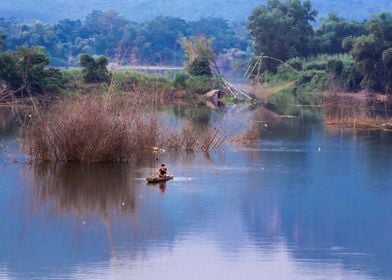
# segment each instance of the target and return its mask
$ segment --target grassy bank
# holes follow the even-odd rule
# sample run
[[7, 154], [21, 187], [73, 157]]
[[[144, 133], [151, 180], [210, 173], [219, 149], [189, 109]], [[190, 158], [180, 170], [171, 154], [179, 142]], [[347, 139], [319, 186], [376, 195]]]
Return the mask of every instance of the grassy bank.
[[117, 94], [131, 93], [136, 91], [143, 92], [153, 95], [157, 95], [162, 98], [180, 98], [191, 97], [191, 95], [200, 95], [205, 93], [212, 89], [216, 84], [215, 80], [205, 77], [191, 76], [184, 72], [179, 72], [174, 74], [168, 73], [164, 76], [157, 74], [148, 74], [126, 70], [119, 70], [111, 72], [111, 78], [109, 82], [93, 83], [86, 83], [83, 78], [82, 70], [76, 69], [62, 71], [65, 81], [65, 89], [64, 94], [72, 96], [90, 94], [105, 94], [106, 92]]
[[323, 55], [314, 58], [306, 59], [297, 58], [289, 60], [286, 65], [282, 65], [278, 68], [276, 73], [263, 73], [260, 77], [261, 82], [264, 83], [263, 91], [265, 92], [263, 98], [270, 108], [275, 110], [281, 114], [296, 114], [294, 107], [299, 106], [314, 107], [323, 106], [323, 101], [326, 95], [334, 94], [342, 92], [349, 92], [353, 93], [357, 92], [360, 88], [361, 77], [355, 68], [353, 59], [347, 55], [337, 55], [331, 56]]

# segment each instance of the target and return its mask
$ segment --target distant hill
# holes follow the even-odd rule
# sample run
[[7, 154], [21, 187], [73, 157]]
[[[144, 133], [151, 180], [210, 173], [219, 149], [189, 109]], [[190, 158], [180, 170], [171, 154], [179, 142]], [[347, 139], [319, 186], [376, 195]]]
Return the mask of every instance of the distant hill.
[[[55, 21], [66, 18], [83, 18], [93, 10], [106, 10], [113, 9], [129, 19], [135, 21], [144, 21], [162, 15], [178, 17], [190, 20], [194, 20], [204, 17], [221, 17], [230, 20], [246, 20], [253, 8], [266, 2], [266, 0], [152, 0], [40, 0], [38, 5], [36, 0], [20, 0], [16, 1], [4, 0], [0, 0], [0, 17], [15, 17], [22, 20], [28, 20], [37, 19], [43, 21]], [[392, 0], [379, 0], [375, 1], [363, 0], [314, 0], [313, 5], [319, 11], [319, 15], [325, 15], [330, 12], [334, 12], [343, 17], [357, 20], [367, 18], [373, 14], [385, 11], [392, 12]]]

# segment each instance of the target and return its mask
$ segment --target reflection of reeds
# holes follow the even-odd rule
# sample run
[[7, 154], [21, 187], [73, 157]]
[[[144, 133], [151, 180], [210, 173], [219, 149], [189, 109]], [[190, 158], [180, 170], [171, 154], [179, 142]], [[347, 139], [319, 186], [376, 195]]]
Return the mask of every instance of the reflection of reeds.
[[106, 214], [113, 211], [117, 212], [132, 213], [136, 206], [136, 198], [135, 189], [129, 187], [131, 181], [129, 177], [129, 166], [121, 164], [98, 164], [90, 165], [63, 163], [55, 164], [47, 163], [32, 164], [33, 176], [33, 184], [36, 197], [40, 206], [46, 203], [54, 205], [56, 213], [60, 214], [65, 214], [74, 213], [78, 215], [84, 214], [99, 213]]

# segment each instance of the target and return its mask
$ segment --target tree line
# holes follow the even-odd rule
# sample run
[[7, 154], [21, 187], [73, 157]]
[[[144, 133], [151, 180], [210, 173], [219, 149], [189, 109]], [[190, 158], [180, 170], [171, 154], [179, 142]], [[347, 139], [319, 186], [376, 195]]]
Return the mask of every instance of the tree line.
[[[269, 0], [266, 5], [262, 5], [254, 9], [249, 19], [248, 28], [254, 43], [255, 57], [262, 58], [254, 61], [262, 62], [253, 68], [253, 72], [264, 73], [277, 73], [283, 60], [300, 70], [318, 70], [326, 71], [328, 75], [323, 77], [326, 82], [333, 82], [343, 89], [349, 90], [367, 89], [392, 93], [392, 13], [384, 13], [372, 16], [370, 19], [358, 22], [344, 19], [333, 14], [321, 19], [315, 28], [317, 12], [309, 1], [290, 0], [286, 1], [274, 0]], [[304, 69], [304, 61], [322, 54], [336, 55], [347, 54], [347, 58], [337, 56], [328, 58], [324, 63], [319, 63], [308, 68]], [[313, 71], [313, 76], [305, 77], [306, 81], [320, 76], [319, 72]]]
[[[203, 19], [192, 22], [170, 17], [159, 17], [144, 23], [134, 23], [120, 16], [114, 11], [95, 11], [89, 14], [84, 21], [66, 19], [53, 24], [37, 22], [26, 24], [13, 19], [0, 18], [0, 81], [4, 81], [22, 94], [29, 91], [41, 92], [61, 88], [61, 74], [58, 70], [46, 68], [50, 66], [81, 65], [90, 71], [88, 81], [107, 80], [106, 63], [118, 59], [120, 63], [161, 64], [183, 64], [186, 57], [181, 44], [182, 38], [203, 35], [210, 40], [212, 47], [217, 54], [231, 48], [246, 50], [251, 58], [252, 54], [259, 63], [250, 67], [253, 77], [256, 73], [267, 74], [278, 72], [284, 62], [301, 73], [300, 81], [307, 82], [316, 80], [322, 84], [333, 83], [345, 90], [369, 89], [390, 93], [392, 89], [392, 13], [383, 13], [362, 21], [348, 20], [333, 14], [317, 20], [317, 13], [310, 1], [290, 0], [285, 1], [269, 0], [267, 4], [256, 7], [249, 17], [247, 28], [249, 33], [244, 32], [244, 26], [231, 24], [224, 20], [215, 18]], [[211, 74], [207, 61], [197, 58], [188, 68], [190, 72]], [[326, 54], [330, 56], [313, 63], [308, 63], [311, 59]], [[92, 58], [91, 55], [103, 55], [109, 58]], [[253, 51], [249, 51], [248, 46], [253, 44]]]
[[235, 29], [226, 20], [215, 18], [202, 19], [195, 21], [186, 21], [180, 18], [166, 17], [159, 17], [143, 23], [135, 23], [121, 16], [113, 10], [103, 11], [92, 11], [83, 21], [79, 20], [64, 19], [52, 24], [35, 21], [30, 24], [20, 22], [13, 18], [0, 18], [0, 28], [6, 36], [6, 45], [11, 51], [22, 45], [27, 47], [38, 46], [45, 47], [52, 66], [79, 65], [79, 54], [104, 55], [125, 64], [168, 64], [181, 65], [184, 59], [184, 53], [181, 47], [180, 38], [185, 37], [202, 35], [213, 39], [213, 48], [218, 52], [232, 48], [247, 49], [247, 41], [236, 34]]

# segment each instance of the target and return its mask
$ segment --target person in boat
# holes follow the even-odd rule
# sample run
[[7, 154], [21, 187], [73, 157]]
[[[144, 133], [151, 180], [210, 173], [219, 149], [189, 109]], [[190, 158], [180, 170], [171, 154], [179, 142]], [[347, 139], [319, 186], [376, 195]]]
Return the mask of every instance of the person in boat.
[[167, 166], [166, 168], [165, 164], [161, 164], [161, 166], [158, 172], [159, 179], [160, 178], [166, 178], [167, 174]]

